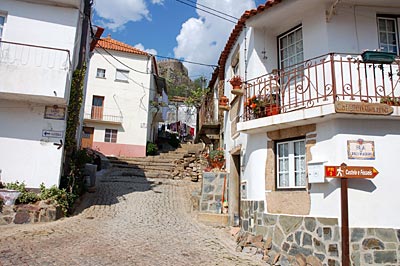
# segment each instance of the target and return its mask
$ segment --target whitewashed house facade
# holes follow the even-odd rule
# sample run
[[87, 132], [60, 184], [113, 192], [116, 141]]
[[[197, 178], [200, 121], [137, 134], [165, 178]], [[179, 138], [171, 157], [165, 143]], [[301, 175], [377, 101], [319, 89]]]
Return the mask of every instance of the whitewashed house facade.
[[167, 102], [165, 80], [158, 76], [156, 60], [153, 56], [145, 52], [113, 39], [109, 36], [98, 41], [91, 59], [88, 75], [87, 93], [85, 99], [84, 122], [82, 141], [82, 147], [88, 147], [97, 150], [106, 155], [111, 155], [121, 157], [146, 157], [146, 141], [154, 142], [157, 136], [159, 122], [163, 121], [163, 105], [158, 103]]
[[[225, 112], [223, 134], [226, 153], [226, 167], [230, 175], [229, 213], [231, 217], [240, 214], [242, 229], [272, 239], [272, 252], [282, 252], [284, 260], [299, 253], [317, 258], [325, 265], [346, 265], [347, 252], [343, 245], [342, 228], [349, 227], [350, 249], [350, 261], [355, 265], [400, 264], [399, 244], [400, 215], [398, 211], [400, 195], [397, 191], [400, 182], [397, 176], [398, 152], [400, 145], [400, 111], [398, 104], [390, 107], [389, 100], [399, 101], [400, 93], [399, 51], [400, 47], [400, 1], [341, 0], [271, 0], [255, 9], [245, 12], [236, 25], [219, 59], [218, 79], [223, 81], [224, 93], [230, 100], [230, 110]], [[329, 177], [339, 175], [342, 169], [350, 177], [362, 173], [362, 178], [348, 178], [348, 217], [347, 222], [341, 206], [342, 179]], [[238, 74], [244, 80], [242, 95], [233, 94], [229, 79]], [[392, 52], [374, 61], [367, 52], [361, 56], [365, 50]], [[334, 166], [333, 172], [328, 173], [324, 166]], [[270, 111], [277, 109], [277, 114], [266, 113]], [[347, 167], [338, 168], [345, 163]]]
[[[38, 187], [42, 182], [47, 186], [56, 185], [58, 187], [62, 168], [64, 148], [61, 144], [65, 143], [66, 117], [66, 112], [69, 100], [72, 75], [78, 64], [80, 48], [84, 42], [88, 51], [90, 41], [87, 35], [81, 43], [82, 26], [85, 19], [89, 21], [90, 11], [90, 1], [76, 0], [53, 0], [49, 1], [35, 0], [28, 1], [0, 0], [0, 140], [0, 170], [1, 182], [5, 183], [18, 181], [23, 182], [29, 187]], [[85, 3], [89, 14], [84, 17]]]

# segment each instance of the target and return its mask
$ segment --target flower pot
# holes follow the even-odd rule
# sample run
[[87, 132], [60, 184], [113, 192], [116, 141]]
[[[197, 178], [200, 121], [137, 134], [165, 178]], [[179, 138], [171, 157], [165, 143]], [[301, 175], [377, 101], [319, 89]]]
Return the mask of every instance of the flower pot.
[[231, 108], [227, 105], [219, 105], [219, 109], [225, 111], [229, 111], [230, 109]]
[[225, 162], [223, 161], [211, 161], [210, 163], [212, 168], [216, 168], [221, 169], [224, 165]]
[[278, 104], [270, 104], [272, 105], [267, 105], [265, 109], [266, 109], [266, 116], [270, 116], [279, 114], [280, 112], [280, 108]]
[[242, 89], [240, 85], [238, 86], [233, 86], [233, 89], [231, 91], [232, 94], [241, 96], [242, 95], [244, 94], [244, 90]]

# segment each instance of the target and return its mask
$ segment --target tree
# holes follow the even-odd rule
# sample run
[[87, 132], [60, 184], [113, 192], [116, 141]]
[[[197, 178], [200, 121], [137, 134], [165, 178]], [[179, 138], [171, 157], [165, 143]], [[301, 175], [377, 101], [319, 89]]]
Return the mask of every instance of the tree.
[[199, 133], [199, 112], [203, 102], [209, 89], [204, 89], [200, 87], [197, 87], [197, 88], [191, 91], [190, 95], [185, 102], [186, 105], [190, 107], [195, 107], [196, 109], [196, 135], [195, 140], [197, 140], [197, 137]]

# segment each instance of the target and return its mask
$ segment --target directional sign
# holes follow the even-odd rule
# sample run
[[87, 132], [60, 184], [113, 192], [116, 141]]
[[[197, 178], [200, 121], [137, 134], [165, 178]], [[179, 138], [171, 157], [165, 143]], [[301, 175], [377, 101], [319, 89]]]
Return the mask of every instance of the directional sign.
[[42, 135], [43, 137], [56, 138], [62, 138], [63, 136], [63, 131], [46, 130], [42, 130]]
[[379, 173], [374, 167], [366, 166], [325, 166], [325, 176], [329, 178], [373, 178]]

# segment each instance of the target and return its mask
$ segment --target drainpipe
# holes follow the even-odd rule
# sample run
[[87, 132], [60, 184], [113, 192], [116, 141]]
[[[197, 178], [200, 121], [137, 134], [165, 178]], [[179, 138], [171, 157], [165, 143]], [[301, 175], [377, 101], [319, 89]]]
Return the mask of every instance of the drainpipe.
[[92, 2], [91, 0], [84, 0], [84, 16], [82, 24], [81, 41], [77, 69], [82, 69], [83, 65], [85, 61], [86, 48], [87, 44], [87, 38], [89, 23], [89, 18], [91, 14], [91, 10]]

